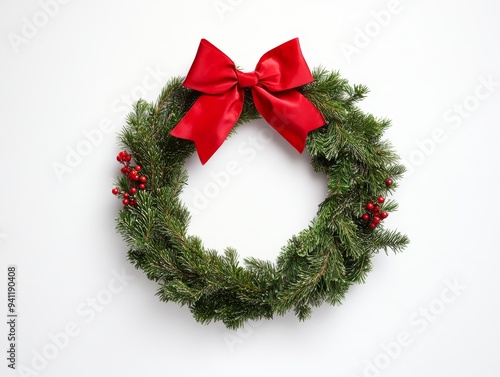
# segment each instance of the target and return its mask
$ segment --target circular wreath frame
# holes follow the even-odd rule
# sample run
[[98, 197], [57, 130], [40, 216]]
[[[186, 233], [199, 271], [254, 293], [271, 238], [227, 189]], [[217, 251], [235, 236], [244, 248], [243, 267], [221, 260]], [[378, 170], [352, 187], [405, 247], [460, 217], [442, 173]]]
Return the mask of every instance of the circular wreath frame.
[[[371, 256], [381, 250], [402, 251], [409, 239], [398, 231], [385, 229], [382, 224], [372, 230], [362, 218], [367, 202], [391, 193], [398, 185], [385, 183], [389, 176], [395, 183], [405, 171], [391, 145], [381, 137], [391, 122], [362, 112], [355, 104], [367, 95], [368, 89], [361, 85], [351, 85], [337, 73], [318, 68], [312, 71], [315, 81], [298, 89], [321, 111], [328, 124], [309, 133], [306, 145], [314, 171], [327, 175], [327, 194], [310, 226], [288, 240], [275, 262], [248, 257], [240, 264], [236, 250], [229, 247], [222, 253], [204, 247], [201, 238], [188, 234], [190, 213], [179, 197], [189, 178], [183, 162], [196, 151], [192, 142], [168, 135], [200, 94], [182, 86], [183, 78], [173, 78], [164, 87], [156, 103], [138, 100], [119, 137], [121, 146], [128, 150], [148, 180], [146, 190], [137, 192], [134, 206], [124, 206], [117, 218], [117, 229], [129, 246], [128, 257], [135, 267], [144, 271], [148, 278], [160, 284], [157, 294], [162, 301], [173, 301], [188, 306], [197, 321], [205, 324], [221, 320], [228, 328], [237, 329], [248, 320], [269, 319], [293, 309], [300, 320], [308, 319], [312, 308], [326, 302], [339, 305], [351, 284], [363, 282], [371, 267]], [[237, 126], [260, 117], [248, 92]], [[117, 184], [123, 193], [130, 189], [131, 183], [125, 174], [117, 179]], [[395, 200], [385, 200], [383, 211], [392, 212], [398, 207]]]

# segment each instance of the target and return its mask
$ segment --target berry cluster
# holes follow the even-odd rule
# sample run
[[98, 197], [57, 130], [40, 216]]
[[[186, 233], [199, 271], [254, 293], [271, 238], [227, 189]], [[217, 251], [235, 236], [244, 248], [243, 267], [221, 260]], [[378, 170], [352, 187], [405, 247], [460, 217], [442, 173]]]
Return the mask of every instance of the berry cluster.
[[[365, 207], [369, 212], [363, 214], [362, 219], [367, 222], [368, 222], [371, 229], [375, 229], [381, 222], [381, 221], [385, 219], [390, 215], [386, 212], [381, 210], [380, 205], [384, 203], [386, 199], [382, 196], [378, 196], [377, 201], [378, 205], [372, 202], [368, 202]], [[393, 184], [393, 180], [388, 177], [385, 181], [387, 186], [391, 186]]]
[[125, 192], [121, 193], [118, 187], [112, 188], [112, 195], [121, 195], [123, 198], [122, 202], [125, 206], [130, 205], [135, 206], [137, 205], [137, 201], [134, 195], [136, 194], [138, 189], [145, 190], [146, 188], [147, 177], [139, 174], [142, 169], [141, 165], [131, 166], [130, 161], [132, 160], [132, 156], [125, 151], [121, 151], [116, 157], [117, 161], [124, 165], [121, 169], [122, 173], [127, 176], [130, 182], [130, 187], [129, 192]]

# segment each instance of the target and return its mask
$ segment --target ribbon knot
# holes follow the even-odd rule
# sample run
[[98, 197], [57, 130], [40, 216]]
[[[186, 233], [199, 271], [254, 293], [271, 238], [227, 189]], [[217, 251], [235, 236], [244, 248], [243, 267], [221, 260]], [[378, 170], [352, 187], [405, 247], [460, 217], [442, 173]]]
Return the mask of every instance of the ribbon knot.
[[183, 84], [184, 86], [201, 92], [200, 96], [176, 126], [170, 133], [172, 136], [194, 141], [202, 165], [206, 163], [224, 141], [240, 117], [243, 108], [245, 88], [250, 88], [255, 107], [265, 120], [293, 146], [299, 153], [303, 152], [308, 132], [323, 126], [326, 122], [318, 109], [296, 89], [314, 80], [300, 49], [298, 39], [295, 38], [265, 53], [260, 59], [254, 71], [246, 73], [237, 70], [234, 62], [221, 51], [205, 39], [201, 40], [196, 56]]
[[241, 88], [253, 87], [258, 83], [258, 79], [257, 74], [255, 71], [246, 73], [238, 70], [237, 69], [238, 85]]

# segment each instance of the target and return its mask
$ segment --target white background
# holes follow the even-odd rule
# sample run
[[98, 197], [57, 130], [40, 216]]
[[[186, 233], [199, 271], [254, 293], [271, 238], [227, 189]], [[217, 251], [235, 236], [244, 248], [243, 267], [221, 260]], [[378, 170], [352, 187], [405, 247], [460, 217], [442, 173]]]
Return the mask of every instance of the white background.
[[[18, 266], [18, 328], [17, 367], [25, 366], [23, 376], [193, 376], [320, 375], [327, 376], [497, 376], [500, 333], [498, 295], [500, 257], [497, 236], [500, 222], [498, 204], [500, 61], [498, 47], [500, 7], [497, 2], [481, 0], [402, 1], [391, 6], [388, 1], [269, 1], [265, 0], [177, 1], [72, 1], [43, 7], [44, 1], [0, 1], [0, 165], [0, 313], [6, 313], [7, 265]], [[120, 131], [131, 102], [138, 96], [154, 101], [168, 77], [186, 74], [201, 38], [206, 37], [249, 72], [264, 52], [297, 36], [310, 67], [321, 66], [338, 71], [353, 83], [365, 83], [372, 91], [361, 107], [375, 115], [392, 119], [393, 125], [387, 135], [410, 169], [394, 197], [400, 204], [400, 211], [391, 215], [385, 224], [408, 234], [412, 242], [403, 254], [377, 254], [366, 284], [352, 287], [342, 306], [316, 308], [310, 320], [300, 323], [291, 315], [248, 325], [243, 331], [227, 331], [221, 323], [202, 326], [193, 320], [187, 308], [157, 301], [156, 286], [126, 261], [127, 248], [114, 229], [114, 219], [121, 205], [109, 192], [118, 171], [116, 133]], [[274, 259], [288, 238], [308, 225], [325, 193], [324, 180], [311, 172], [307, 155], [297, 155], [278, 137], [250, 148], [252, 139], [270, 135], [263, 121], [246, 124], [237, 135], [228, 140], [209, 163], [202, 168], [196, 157], [187, 162], [191, 177], [183, 197], [191, 206], [197, 190], [203, 193], [230, 161], [235, 160], [240, 168], [193, 217], [190, 231], [201, 236], [208, 247], [236, 246], [241, 255]], [[17, 375], [7, 368], [7, 316], [2, 314], [0, 376]], [[108, 121], [113, 125], [110, 133], [97, 130]], [[86, 156], [69, 157], [78, 147]], [[64, 173], [55, 174], [54, 167], [65, 165]], [[85, 140], [88, 133], [92, 134], [94, 145]]]

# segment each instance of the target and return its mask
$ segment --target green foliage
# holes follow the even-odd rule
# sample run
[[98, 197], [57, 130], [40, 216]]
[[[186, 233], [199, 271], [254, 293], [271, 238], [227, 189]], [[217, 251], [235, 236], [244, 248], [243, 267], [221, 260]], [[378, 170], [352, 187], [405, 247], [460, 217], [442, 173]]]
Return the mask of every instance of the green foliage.
[[[248, 258], [240, 266], [236, 251], [230, 248], [221, 253], [206, 249], [199, 238], [187, 234], [190, 213], [178, 197], [188, 179], [183, 161], [195, 151], [192, 142], [172, 137], [169, 133], [184, 115], [197, 98], [197, 93], [182, 86], [182, 78], [174, 78], [163, 89], [156, 103], [137, 102], [120, 137], [121, 145], [130, 152], [148, 178], [148, 190], [137, 195], [138, 207], [123, 207], [117, 219], [117, 229], [129, 246], [128, 259], [151, 279], [159, 283], [158, 296], [162, 301], [173, 301], [189, 307], [196, 320], [204, 324], [220, 320], [229, 328], [239, 328], [246, 321], [282, 315], [292, 309], [301, 321], [311, 316], [311, 308], [326, 302], [339, 305], [350, 285], [363, 282], [371, 267], [371, 256], [381, 250], [401, 251], [408, 243], [407, 237], [399, 232], [386, 229], [381, 225], [372, 231], [360, 218], [368, 201], [391, 193], [397, 186], [386, 187], [385, 178], [390, 177], [396, 182], [405, 171], [391, 145], [381, 138], [391, 122], [362, 112], [356, 105], [369, 92], [365, 86], [352, 86], [336, 72], [317, 69], [312, 72], [316, 81], [301, 88], [301, 92], [319, 108], [328, 124], [308, 134], [306, 147], [312, 158], [313, 170], [327, 175], [328, 195], [320, 205], [317, 215], [309, 227], [290, 239], [274, 262]], [[248, 94], [238, 125], [259, 117]], [[387, 200], [383, 207], [388, 213], [398, 208], [394, 200]], [[128, 190], [128, 180], [122, 176], [117, 182], [122, 191]]]

